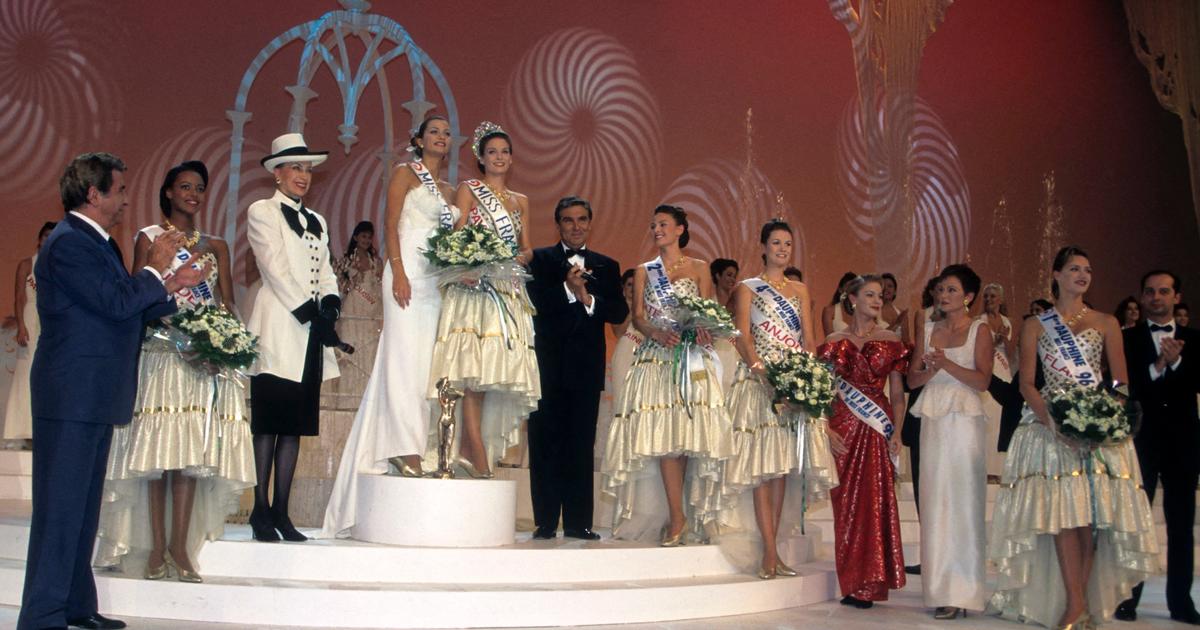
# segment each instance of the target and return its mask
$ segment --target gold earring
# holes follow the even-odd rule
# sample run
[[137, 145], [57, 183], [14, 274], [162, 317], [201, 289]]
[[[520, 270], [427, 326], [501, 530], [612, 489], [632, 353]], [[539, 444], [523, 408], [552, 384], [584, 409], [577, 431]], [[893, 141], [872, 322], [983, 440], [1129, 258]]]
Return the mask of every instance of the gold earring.
[[967, 299], [965, 297], [963, 301], [964, 307], [969, 307], [970, 305], [970, 301]]
[[276, 179], [275, 181], [276, 185], [282, 184], [280, 179]]

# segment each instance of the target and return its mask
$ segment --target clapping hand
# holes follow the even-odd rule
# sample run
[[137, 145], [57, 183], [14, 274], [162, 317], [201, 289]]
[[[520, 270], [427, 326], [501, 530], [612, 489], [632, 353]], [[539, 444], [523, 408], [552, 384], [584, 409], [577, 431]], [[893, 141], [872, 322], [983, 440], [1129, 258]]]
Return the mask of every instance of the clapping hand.
[[194, 267], [191, 263], [193, 257], [189, 257], [170, 277], [164, 280], [164, 285], [168, 293], [174, 293], [184, 288], [190, 288], [199, 284], [209, 275], [210, 269], [210, 262], [199, 268]]
[[[184, 235], [179, 231], [172, 229], [160, 235], [151, 243], [147, 258], [147, 265], [155, 269], [161, 274], [165, 274], [171, 267], [177, 251], [185, 245], [186, 241]], [[186, 286], [194, 286], [197, 282]]]
[[940, 349], [935, 348], [925, 353], [923, 359], [926, 370], [935, 372], [944, 368], [946, 361], [945, 352]]
[[1179, 358], [1185, 343], [1183, 340], [1178, 339], [1171, 337], [1164, 337], [1161, 342], [1161, 353], [1159, 357], [1164, 368], [1175, 363]]

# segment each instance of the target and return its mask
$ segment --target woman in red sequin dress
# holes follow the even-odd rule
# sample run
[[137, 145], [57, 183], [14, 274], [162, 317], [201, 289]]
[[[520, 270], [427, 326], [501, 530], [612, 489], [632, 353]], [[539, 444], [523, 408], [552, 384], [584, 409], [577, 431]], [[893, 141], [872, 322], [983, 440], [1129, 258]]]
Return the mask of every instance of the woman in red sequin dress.
[[[831, 334], [817, 350], [818, 356], [832, 363], [838, 376], [860, 393], [898, 423], [893, 430], [889, 423], [876, 422], [877, 428], [856, 415], [845, 403], [841, 395], [835, 400], [828, 428], [831, 447], [835, 456], [840, 486], [831, 491], [835, 529], [835, 561], [844, 605], [867, 609], [876, 601], [887, 601], [889, 589], [899, 589], [905, 585], [905, 577], [899, 515], [894, 487], [896, 473], [893, 461], [899, 449], [900, 431], [905, 409], [903, 397], [890, 402], [883, 390], [888, 383], [892, 392], [902, 392], [902, 374], [906, 371], [911, 350], [895, 333], [880, 326], [877, 321], [883, 302], [880, 278], [876, 276], [859, 276], [846, 285], [841, 307], [854, 317], [847, 329]], [[870, 411], [869, 406], [857, 405], [861, 411]]]

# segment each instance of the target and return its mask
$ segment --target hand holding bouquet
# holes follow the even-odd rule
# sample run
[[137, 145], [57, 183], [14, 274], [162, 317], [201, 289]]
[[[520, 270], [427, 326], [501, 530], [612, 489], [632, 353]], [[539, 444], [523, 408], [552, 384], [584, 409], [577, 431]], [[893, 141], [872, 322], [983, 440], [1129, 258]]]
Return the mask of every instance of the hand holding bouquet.
[[197, 308], [180, 312], [171, 317], [170, 341], [174, 342], [177, 349], [191, 360], [212, 369], [219, 370], [223, 368], [242, 369], [249, 367], [257, 358], [257, 337], [249, 332], [233, 314], [220, 307], [201, 306]]
[[1132, 436], [1137, 413], [1136, 406], [1129, 402], [1121, 400], [1104, 389], [1076, 386], [1055, 388], [1046, 393], [1045, 400], [1048, 411], [1060, 434], [1083, 447], [1091, 449], [1123, 442]]
[[798, 407], [813, 417], [826, 417], [832, 412], [832, 403], [835, 396], [835, 376], [830, 366], [812, 354], [805, 351], [790, 349], [785, 351], [772, 352], [763, 358], [766, 365], [767, 379], [775, 389], [777, 401]]
[[515, 247], [503, 239], [493, 230], [485, 226], [469, 224], [459, 229], [439, 228], [428, 240], [428, 247], [421, 252], [433, 267], [438, 268], [439, 285], [462, 284], [473, 287], [485, 279], [502, 280], [526, 280], [528, 275], [515, 260], [517, 251]]

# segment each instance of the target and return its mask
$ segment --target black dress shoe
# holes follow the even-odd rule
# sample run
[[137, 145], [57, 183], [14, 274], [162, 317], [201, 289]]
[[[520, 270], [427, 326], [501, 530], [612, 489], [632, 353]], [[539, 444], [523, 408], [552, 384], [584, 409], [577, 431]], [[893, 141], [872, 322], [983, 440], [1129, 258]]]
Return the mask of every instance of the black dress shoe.
[[1132, 622], [1137, 620], [1137, 614], [1135, 606], [1127, 601], [1120, 604], [1116, 609], [1114, 613], [1114, 619], [1121, 621]]
[[535, 530], [532, 536], [532, 539], [541, 540], [553, 539], [557, 537], [557, 532], [556, 528], [538, 526]]
[[272, 511], [274, 526], [285, 541], [294, 542], [304, 542], [308, 540], [308, 537], [296, 530], [290, 519], [286, 513], [280, 514]]
[[1180, 613], [1171, 613], [1170, 617], [1172, 620], [1191, 625], [1200, 625], [1200, 613], [1193, 609], [1193, 610]]
[[865, 600], [861, 600], [857, 598], [847, 595], [839, 602], [843, 605], [850, 606], [860, 609], [868, 609], [873, 607], [873, 602]]
[[601, 536], [593, 531], [589, 528], [577, 529], [568, 529], [564, 528], [564, 537], [568, 537], [585, 540], [600, 540]]
[[921, 575], [921, 565], [919, 564], [913, 565], [905, 566], [905, 573], [912, 575]]
[[83, 628], [89, 630], [118, 630], [126, 627], [126, 623], [120, 620], [105, 617], [98, 613], [94, 613], [86, 617], [71, 619], [67, 621], [69, 627]]
[[277, 542], [281, 539], [275, 529], [273, 521], [268, 512], [260, 512], [256, 510], [249, 515], [248, 523], [252, 529], [252, 536], [254, 540], [264, 542]]

